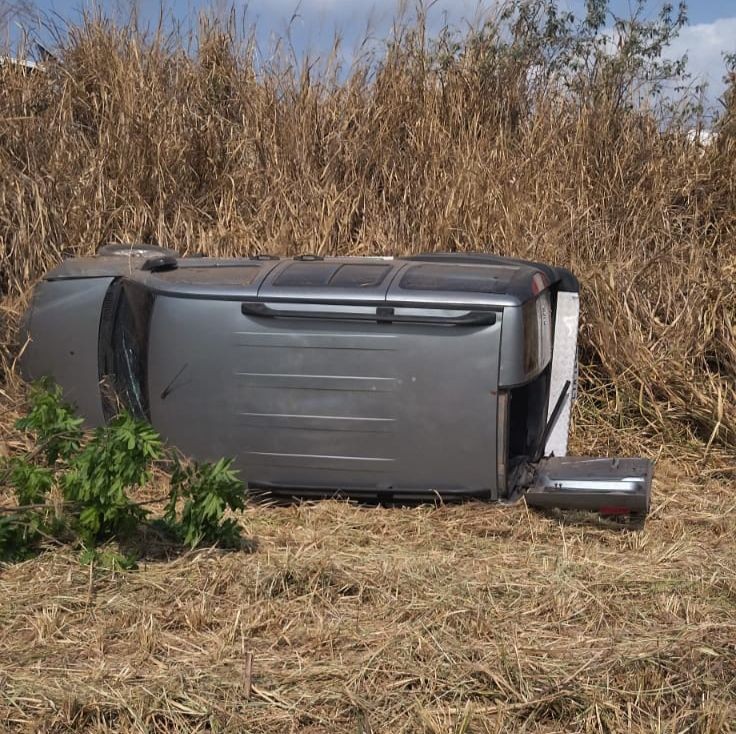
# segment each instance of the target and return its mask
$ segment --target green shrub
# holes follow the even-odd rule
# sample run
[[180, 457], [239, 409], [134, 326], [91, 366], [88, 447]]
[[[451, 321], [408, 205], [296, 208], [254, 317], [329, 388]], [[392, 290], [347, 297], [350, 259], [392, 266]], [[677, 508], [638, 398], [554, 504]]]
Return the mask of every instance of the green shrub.
[[47, 380], [42, 380], [32, 386], [30, 395], [31, 407], [27, 416], [17, 421], [17, 428], [33, 434], [39, 450], [43, 453], [49, 466], [53, 465], [58, 459], [68, 459], [79, 451], [82, 439], [82, 419], [75, 416], [73, 408], [67, 403], [63, 401], [60, 387]]
[[[14, 491], [17, 508], [0, 508], [0, 560], [18, 560], [35, 551], [46, 536], [81, 546], [81, 561], [111, 568], [128, 569], [134, 565], [134, 556], [98, 547], [102, 542], [131, 540], [148, 520], [149, 510], [132, 498], [130, 492], [150, 482], [154, 463], [172, 469], [169, 495], [164, 514], [157, 524], [171, 537], [193, 548], [203, 543], [237, 547], [240, 541], [240, 529], [234, 518], [224, 518], [225, 511], [243, 509], [245, 497], [244, 486], [232, 468], [230, 460], [222, 459], [214, 464], [185, 464], [163, 444], [158, 434], [149, 424], [123, 412], [106, 425], [91, 432], [82, 431], [82, 422], [64, 400], [58, 387], [46, 382], [31, 387], [29, 413], [16, 424], [33, 438], [34, 448], [24, 454], [5, 459], [3, 476]], [[51, 504], [53, 490], [62, 503]]]
[[[198, 464], [184, 465], [177, 463], [171, 479], [171, 493], [164, 517], [166, 523], [191, 547], [204, 543], [218, 543], [227, 547], [236, 547], [241, 540], [237, 523], [231, 518], [222, 520], [226, 510], [242, 509], [244, 505], [242, 485], [236, 474], [231, 468], [231, 460], [220, 459], [216, 464]], [[176, 508], [179, 498], [185, 500], [178, 520]]]
[[71, 460], [61, 480], [61, 487], [65, 498], [80, 508], [77, 519], [80, 534], [85, 543], [93, 545], [99, 539], [104, 539], [119, 533], [131, 533], [146, 516], [146, 511], [131, 500], [128, 493], [132, 489], [146, 484], [150, 479], [150, 465], [161, 457], [162, 447], [158, 434], [146, 423], [125, 413], [118, 416], [108, 425], [95, 430], [91, 439]]

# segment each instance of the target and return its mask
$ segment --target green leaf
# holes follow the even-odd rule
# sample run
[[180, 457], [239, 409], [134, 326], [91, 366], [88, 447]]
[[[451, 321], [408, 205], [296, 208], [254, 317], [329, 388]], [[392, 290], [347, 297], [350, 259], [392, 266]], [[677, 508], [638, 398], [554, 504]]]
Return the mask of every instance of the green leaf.
[[93, 535], [97, 534], [100, 528], [100, 517], [97, 508], [93, 507], [88, 507], [80, 512], [79, 519], [80, 525], [87, 530]]

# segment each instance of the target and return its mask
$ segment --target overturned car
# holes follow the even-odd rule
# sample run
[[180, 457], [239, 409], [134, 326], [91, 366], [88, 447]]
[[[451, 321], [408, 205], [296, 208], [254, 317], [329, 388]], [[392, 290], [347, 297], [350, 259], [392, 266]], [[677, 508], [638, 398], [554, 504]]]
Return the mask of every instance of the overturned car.
[[591, 510], [606, 514], [644, 516], [649, 506], [652, 466], [649, 460], [566, 457], [571, 406], [575, 395], [579, 284], [565, 269], [485, 254], [433, 254], [403, 258], [301, 256], [289, 260], [264, 255], [243, 259], [181, 258], [171, 251], [147, 246], [108, 245], [91, 258], [68, 259], [39, 282], [23, 326], [26, 343], [20, 364], [25, 378], [53, 377], [91, 426], [103, 424], [123, 405], [135, 415], [148, 419], [164, 438], [198, 461], [232, 456], [249, 488], [279, 494], [314, 496], [341, 494], [391, 499], [466, 496], [512, 501], [525, 495], [528, 505]]

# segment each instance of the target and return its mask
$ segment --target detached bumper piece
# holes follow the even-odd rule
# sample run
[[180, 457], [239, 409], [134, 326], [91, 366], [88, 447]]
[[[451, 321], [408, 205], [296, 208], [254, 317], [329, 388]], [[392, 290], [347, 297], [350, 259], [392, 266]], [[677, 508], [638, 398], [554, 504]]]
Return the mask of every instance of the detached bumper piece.
[[554, 457], [540, 460], [535, 466], [535, 477], [525, 496], [527, 505], [544, 509], [583, 510], [611, 516], [643, 516], [649, 511], [653, 464], [650, 460], [641, 458], [621, 458]]

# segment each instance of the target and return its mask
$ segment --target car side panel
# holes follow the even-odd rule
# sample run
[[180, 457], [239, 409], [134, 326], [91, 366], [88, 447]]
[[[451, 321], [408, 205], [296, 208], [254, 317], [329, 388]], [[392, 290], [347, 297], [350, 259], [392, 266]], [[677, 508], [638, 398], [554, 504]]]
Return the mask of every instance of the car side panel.
[[494, 325], [463, 327], [307, 319], [265, 319], [242, 314], [239, 302], [180, 299], [158, 295], [153, 310], [149, 343], [149, 394], [152, 422], [165, 438], [199, 460], [233, 456], [245, 479], [253, 485], [333, 489], [486, 491], [496, 496], [496, 419], [500, 317]]

